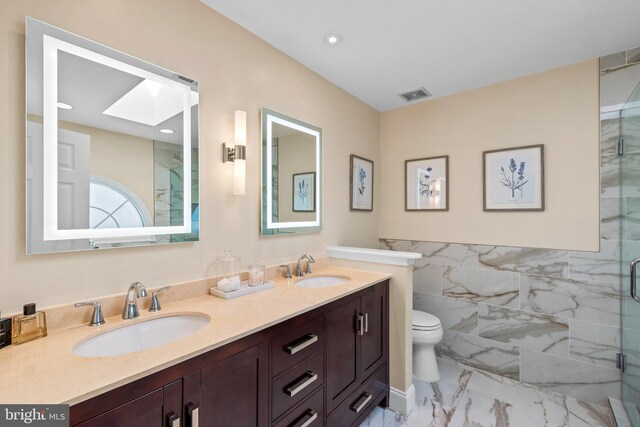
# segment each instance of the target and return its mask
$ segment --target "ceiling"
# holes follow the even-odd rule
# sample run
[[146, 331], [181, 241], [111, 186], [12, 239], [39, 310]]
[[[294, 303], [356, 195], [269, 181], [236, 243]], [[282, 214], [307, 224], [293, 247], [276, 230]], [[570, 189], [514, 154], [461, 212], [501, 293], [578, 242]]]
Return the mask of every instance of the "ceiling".
[[[431, 99], [516, 78], [640, 46], [640, 26], [636, 23], [640, 12], [640, 0], [377, 0], [201, 0], [206, 4], [379, 111], [385, 111], [408, 104], [397, 95], [423, 87], [433, 94]], [[344, 41], [332, 47], [322, 40], [329, 33], [339, 33]]]

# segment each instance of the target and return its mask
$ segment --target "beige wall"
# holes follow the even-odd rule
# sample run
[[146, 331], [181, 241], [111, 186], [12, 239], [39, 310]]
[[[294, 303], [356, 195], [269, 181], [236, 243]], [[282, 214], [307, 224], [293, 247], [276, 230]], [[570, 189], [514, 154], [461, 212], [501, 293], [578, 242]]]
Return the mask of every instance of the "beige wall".
[[[380, 155], [380, 172], [376, 184], [382, 192], [379, 235], [383, 238], [585, 250], [599, 250], [599, 69], [597, 59], [574, 65], [398, 109], [381, 114]], [[487, 150], [544, 143], [546, 208], [544, 212], [483, 212], [482, 152]], [[404, 212], [404, 160], [449, 154], [449, 212]]]
[[[116, 0], [107, 2], [95, 0], [58, 0], [54, 3], [44, 0], [0, 0], [0, 119], [0, 168], [3, 172], [0, 195], [0, 224], [3, 237], [0, 242], [0, 309], [5, 313], [17, 312], [23, 303], [32, 301], [43, 307], [124, 292], [131, 281], [139, 280], [151, 287], [213, 275], [215, 258], [227, 247], [241, 255], [245, 265], [256, 259], [269, 264], [293, 259], [303, 253], [323, 254], [326, 245], [339, 244], [372, 247], [377, 246], [378, 206], [373, 213], [350, 213], [348, 207], [349, 155], [353, 152], [378, 161], [379, 114], [351, 96], [196, 0]], [[24, 83], [24, 21], [26, 14], [36, 18], [198, 80], [200, 84], [201, 241], [197, 243], [30, 256], [25, 256]], [[323, 231], [319, 233], [259, 238], [260, 202], [260, 109], [267, 106], [323, 128], [323, 155], [325, 162]], [[232, 195], [232, 166], [221, 162], [221, 143], [233, 140], [233, 116], [236, 109], [248, 111], [247, 194], [240, 197]]]
[[293, 174], [312, 172], [315, 171], [315, 140], [313, 136], [299, 133], [278, 138], [278, 206], [279, 222], [300, 221], [313, 221], [316, 217], [316, 213], [304, 212], [293, 212]]

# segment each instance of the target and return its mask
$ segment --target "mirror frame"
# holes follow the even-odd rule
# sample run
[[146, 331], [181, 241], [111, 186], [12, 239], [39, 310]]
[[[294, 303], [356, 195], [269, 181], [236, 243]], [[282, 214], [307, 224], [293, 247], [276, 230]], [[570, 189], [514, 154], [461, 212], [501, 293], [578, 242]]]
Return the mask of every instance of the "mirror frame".
[[[322, 148], [322, 129], [318, 127], [268, 108], [264, 107], [261, 109], [262, 135], [262, 184], [261, 235], [267, 236], [287, 234], [316, 232], [322, 230]], [[272, 161], [273, 157], [272, 146], [272, 128], [273, 122], [313, 136], [315, 140], [316, 162], [316, 182], [315, 197], [316, 213], [315, 220], [309, 221], [273, 222], [273, 186], [266, 183], [272, 183]]]
[[[198, 83], [171, 71], [32, 18], [26, 17], [27, 48], [38, 49], [42, 43], [43, 63], [41, 73], [42, 77], [43, 139], [43, 241], [62, 241], [82, 239], [108, 239], [147, 236], [179, 235], [192, 233], [192, 130], [196, 132], [196, 139], [199, 134], [199, 119], [194, 130], [191, 123], [192, 109], [195, 106], [199, 118], [199, 106]], [[58, 87], [58, 51], [63, 51], [100, 64], [115, 69], [179, 89], [183, 95], [183, 162], [190, 167], [184, 167], [183, 221], [182, 225], [121, 228], [90, 229], [58, 229], [58, 222]], [[29, 54], [27, 50], [27, 96], [29, 96], [29, 73], [34, 64], [29, 64]], [[32, 40], [34, 36], [42, 39]], [[195, 99], [198, 105], [192, 105]]]

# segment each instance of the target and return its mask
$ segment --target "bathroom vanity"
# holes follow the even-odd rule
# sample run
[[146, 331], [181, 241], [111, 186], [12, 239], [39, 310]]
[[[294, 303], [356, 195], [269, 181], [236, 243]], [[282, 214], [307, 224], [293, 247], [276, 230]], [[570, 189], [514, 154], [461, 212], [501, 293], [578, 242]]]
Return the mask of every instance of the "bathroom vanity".
[[[353, 292], [291, 318], [174, 365], [71, 406], [71, 425], [87, 427], [108, 426], [268, 426], [342, 426], [357, 425], [364, 420], [376, 405], [388, 403], [389, 389], [388, 356], [388, 301], [389, 283], [388, 279]], [[319, 293], [315, 290], [294, 289], [298, 293]]]

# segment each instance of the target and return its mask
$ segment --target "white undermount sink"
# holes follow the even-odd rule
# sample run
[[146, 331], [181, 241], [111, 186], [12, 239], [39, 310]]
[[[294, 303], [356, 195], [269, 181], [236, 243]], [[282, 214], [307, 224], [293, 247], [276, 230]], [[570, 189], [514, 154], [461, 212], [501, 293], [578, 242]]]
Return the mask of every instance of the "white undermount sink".
[[122, 327], [102, 333], [94, 337], [79, 343], [73, 349], [74, 354], [83, 357], [104, 357], [121, 355], [152, 348], [166, 344], [187, 336], [206, 326], [211, 318], [205, 314], [195, 313], [171, 315], [147, 320]]
[[317, 276], [301, 279], [296, 281], [295, 283], [297, 286], [311, 288], [321, 288], [334, 286], [342, 284], [347, 282], [351, 280], [351, 278], [344, 276], [326, 275], [321, 276]]

